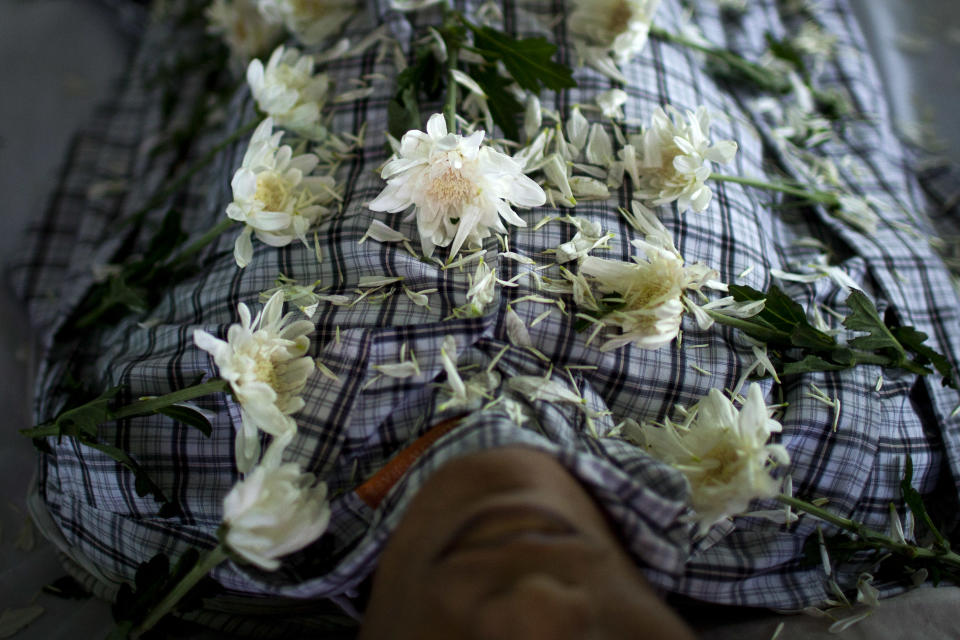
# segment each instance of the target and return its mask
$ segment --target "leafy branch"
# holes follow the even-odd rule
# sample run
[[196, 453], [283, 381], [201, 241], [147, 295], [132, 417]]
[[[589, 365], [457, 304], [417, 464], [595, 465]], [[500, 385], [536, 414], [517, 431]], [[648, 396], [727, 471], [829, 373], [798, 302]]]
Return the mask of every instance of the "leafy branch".
[[[69, 321], [64, 324], [61, 337], [81, 334], [92, 327], [115, 321], [129, 313], [144, 313], [155, 306], [163, 292], [168, 290], [170, 285], [179, 282], [198, 271], [194, 256], [234, 223], [226, 217], [183, 250], [177, 251], [188, 237], [181, 227], [181, 213], [175, 209], [169, 209], [142, 255], [130, 257], [118, 265], [118, 271], [109, 275], [105, 281], [94, 285], [78, 305]], [[259, 122], [255, 120], [242, 126], [208, 151], [194, 163], [160, 188], [143, 206], [128, 217], [121, 226], [133, 225], [135, 231], [113, 258], [119, 260], [121, 255], [129, 252], [145, 216], [182, 189], [195, 174], [205, 167], [223, 150], [248, 134]]]
[[226, 558], [223, 547], [219, 546], [201, 556], [199, 550], [192, 548], [186, 551], [171, 569], [169, 558], [163, 554], [158, 554], [138, 567], [133, 585], [123, 583], [112, 608], [113, 617], [117, 625], [105, 640], [123, 640], [139, 637], [151, 630], [176, 604], [181, 611], [197, 609], [202, 598], [218, 589], [217, 583], [206, 577], [210, 570]]
[[188, 236], [181, 230], [181, 213], [171, 209], [164, 218], [159, 229], [152, 237], [144, 254], [121, 265], [116, 273], [110, 274], [104, 282], [94, 286], [78, 307], [73, 321], [66, 324], [70, 331], [81, 331], [130, 313], [145, 313], [156, 305], [160, 297], [170, 286], [196, 273], [198, 268], [193, 259], [196, 254], [233, 224], [232, 220], [225, 218], [180, 252], [176, 252]]
[[[651, 37], [697, 51], [705, 55], [707, 60], [706, 69], [713, 77], [721, 81], [746, 85], [756, 90], [777, 95], [787, 95], [795, 89], [787, 76], [780, 72], [751, 61], [728, 49], [716, 47], [689, 39], [656, 26], [651, 26], [649, 32]], [[776, 40], [767, 33], [767, 42], [772, 55], [792, 66], [798, 71], [812, 94], [818, 111], [830, 120], [838, 120], [851, 114], [851, 106], [843, 96], [834, 92], [819, 90], [812, 86], [800, 53], [789, 42]]]
[[[892, 534], [881, 533], [860, 522], [839, 516], [821, 507], [794, 497], [782, 494], [777, 498], [782, 503], [838, 527], [841, 531], [837, 535], [823, 539], [823, 543], [831, 556], [840, 561], [846, 561], [861, 552], [872, 552], [881, 554], [878, 562], [889, 563], [896, 570], [911, 573], [924, 569], [937, 585], [943, 577], [960, 584], [960, 555], [953, 551], [948, 540], [935, 525], [925, 506], [919, 493], [912, 485], [913, 467], [909, 454], [906, 459], [905, 473], [900, 485], [902, 497], [916, 520], [921, 523], [932, 538], [932, 543], [923, 546], [904, 532], [894, 507], [891, 503]], [[820, 536], [815, 534], [809, 537], [806, 544], [806, 556], [812, 565], [820, 559]]]
[[[468, 50], [483, 60], [464, 66], [470, 76], [484, 92], [493, 120], [510, 139], [519, 139], [517, 121], [525, 107], [507, 87], [514, 82], [522, 89], [538, 94], [544, 89], [559, 90], [576, 86], [572, 70], [568, 65], [553, 60], [558, 48], [543, 37], [515, 38], [490, 27], [474, 25], [457, 11], [448, 10], [444, 24], [437, 32], [443, 40], [447, 58], [441, 62], [427, 45], [418, 50], [413, 64], [398, 76], [396, 92], [388, 105], [388, 129], [393, 137], [400, 138], [406, 131], [422, 127], [418, 100], [421, 95], [434, 101], [445, 91], [444, 111], [449, 131], [454, 132], [453, 119], [457, 101], [456, 82], [452, 73], [460, 64], [459, 50]], [[501, 64], [508, 77], [500, 75]], [[472, 45], [468, 41], [468, 35], [472, 35]]]
[[729, 290], [737, 302], [766, 301], [763, 310], [750, 318], [734, 318], [719, 312], [708, 310], [711, 317], [719, 323], [734, 327], [767, 345], [774, 363], [781, 375], [818, 371], [836, 371], [852, 368], [860, 364], [875, 364], [887, 368], [897, 368], [922, 375], [939, 373], [945, 386], [958, 387], [950, 362], [944, 356], [925, 344], [927, 335], [910, 326], [899, 326], [882, 320], [875, 306], [861, 291], [853, 290], [845, 302], [852, 312], [841, 323], [849, 330], [866, 333], [841, 344], [834, 336], [815, 328], [808, 320], [804, 308], [773, 284], [766, 293], [747, 286], [731, 285]]
[[161, 489], [134, 458], [120, 448], [98, 441], [98, 425], [111, 421], [137, 416], [162, 414], [197, 429], [209, 437], [213, 428], [205, 415], [197, 409], [184, 403], [195, 398], [229, 389], [228, 383], [220, 379], [215, 379], [158, 397], [146, 398], [118, 408], [111, 408], [111, 402], [123, 387], [119, 386], [112, 387], [86, 403], [64, 411], [48, 422], [26, 429], [19, 430], [21, 434], [38, 442], [47, 437], [69, 437], [84, 445], [102, 452], [134, 474], [136, 494], [141, 497], [152, 495], [155, 500], [169, 506], [170, 502]]

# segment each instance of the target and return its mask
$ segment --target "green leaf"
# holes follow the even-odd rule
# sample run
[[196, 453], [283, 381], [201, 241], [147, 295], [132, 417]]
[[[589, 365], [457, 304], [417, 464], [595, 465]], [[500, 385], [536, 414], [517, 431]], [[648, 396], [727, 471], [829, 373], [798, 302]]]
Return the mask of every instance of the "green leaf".
[[[110, 638], [121, 640], [127, 638], [129, 633], [142, 624], [162, 599], [175, 592], [189, 572], [201, 561], [201, 554], [196, 548], [189, 548], [171, 569], [167, 555], [158, 554], [138, 567], [133, 585], [123, 584], [112, 608], [113, 617], [118, 624]], [[192, 586], [179, 600], [174, 607], [175, 611], [192, 611], [202, 605], [202, 599], [223, 591], [208, 575]], [[194, 635], [181, 627], [183, 622], [165, 615], [157, 626], [139, 637], [148, 638], [192, 637]]]
[[77, 439], [84, 445], [102, 452], [126, 468], [134, 475], [136, 492], [138, 496], [143, 497], [150, 494], [159, 502], [166, 503], [170, 502], [161, 489], [149, 476], [139, 463], [126, 452], [117, 447], [96, 441], [92, 438], [82, 436]]
[[93, 400], [72, 409], [64, 411], [51, 421], [30, 429], [25, 429], [20, 432], [24, 436], [34, 438], [54, 436], [83, 436], [96, 437], [98, 425], [114, 418], [109, 408], [110, 402], [123, 387], [116, 386], [106, 390]]
[[815, 351], [828, 351], [835, 350], [837, 343], [836, 339], [832, 336], [821, 331], [810, 325], [805, 316], [803, 320], [796, 325], [791, 335], [791, 342], [793, 346], [808, 349]]
[[736, 325], [753, 337], [766, 342], [769, 346], [783, 350], [797, 347], [820, 351], [830, 351], [838, 346], [835, 339], [809, 324], [803, 307], [788, 296], [777, 285], [771, 285], [766, 293], [744, 285], [730, 285], [729, 289], [735, 300], [744, 302], [766, 300], [763, 310], [757, 314]]
[[517, 122], [519, 114], [523, 113], [525, 107], [506, 88], [504, 79], [499, 75], [494, 67], [482, 68], [478, 66], [472, 66], [470, 73], [471, 77], [477, 82], [488, 98], [488, 104], [494, 121], [500, 128], [505, 136], [513, 141], [519, 139], [519, 128]]
[[512, 78], [523, 88], [538, 94], [543, 87], [554, 90], [577, 87], [569, 66], [552, 61], [552, 59], [558, 48], [543, 37], [516, 39], [490, 27], [479, 27], [467, 24], [474, 35], [474, 43], [477, 50], [489, 62], [494, 63], [498, 60], [502, 61]]
[[398, 140], [408, 131], [421, 128], [420, 114], [416, 99], [416, 91], [410, 86], [399, 93], [387, 103], [388, 132]]
[[738, 85], [747, 85], [752, 87], [756, 90], [777, 94], [786, 94], [792, 91], [792, 86], [786, 76], [771, 71], [754, 63], [750, 62], [730, 51], [721, 49], [709, 49], [706, 70], [716, 79]]
[[924, 523], [936, 540], [936, 545], [946, 552], [950, 550], [950, 543], [940, 532], [933, 522], [923, 502], [922, 495], [912, 486], [913, 472], [912, 458], [908, 452], [906, 458], [904, 476], [900, 483], [901, 493], [907, 505], [913, 513], [916, 521]]
[[180, 422], [193, 427], [202, 432], [205, 436], [209, 437], [212, 432], [212, 426], [210, 422], [202, 412], [196, 408], [186, 404], [175, 404], [159, 409], [158, 412]]
[[926, 334], [910, 326], [891, 327], [894, 337], [907, 349], [917, 355], [918, 364], [932, 363], [942, 378], [942, 385], [957, 389], [957, 381], [952, 368], [947, 358], [924, 343], [928, 337]]
[[816, 355], [807, 355], [802, 360], [786, 363], [783, 365], [781, 373], [785, 375], [797, 374], [809, 372], [824, 371], [837, 371], [849, 368], [845, 365], [837, 364], [828, 361]]
[[160, 227], [153, 235], [143, 258], [141, 262], [150, 267], [154, 267], [169, 257], [189, 236], [181, 228], [182, 215], [179, 210], [171, 209], [166, 213]]
[[789, 40], [776, 40], [771, 33], [767, 32], [765, 36], [769, 49], [773, 56], [794, 66], [802, 75], [806, 73], [806, 69], [802, 54]]
[[872, 301], [860, 291], [852, 290], [846, 301], [851, 310], [851, 314], [844, 319], [843, 325], [851, 330], [868, 332], [867, 336], [860, 336], [849, 341], [850, 346], [868, 351], [873, 350], [891, 349], [902, 355], [906, 354], [905, 350], [885, 325]]
[[397, 90], [388, 104], [388, 130], [395, 138], [400, 139], [408, 131], [422, 128], [423, 124], [419, 107], [419, 94], [424, 93], [430, 100], [438, 97], [444, 86], [442, 70], [436, 59], [430, 51], [424, 51], [419, 53], [415, 62], [400, 73], [397, 79]]

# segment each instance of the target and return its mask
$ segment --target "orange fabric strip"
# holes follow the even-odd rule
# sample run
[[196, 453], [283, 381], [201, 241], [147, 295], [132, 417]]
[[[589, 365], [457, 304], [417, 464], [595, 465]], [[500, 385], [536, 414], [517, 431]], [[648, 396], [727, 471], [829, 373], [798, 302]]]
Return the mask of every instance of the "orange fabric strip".
[[390, 490], [420, 456], [437, 440], [458, 424], [463, 416], [461, 415], [443, 421], [435, 425], [408, 446], [399, 452], [381, 469], [357, 488], [356, 493], [370, 508], [376, 508]]

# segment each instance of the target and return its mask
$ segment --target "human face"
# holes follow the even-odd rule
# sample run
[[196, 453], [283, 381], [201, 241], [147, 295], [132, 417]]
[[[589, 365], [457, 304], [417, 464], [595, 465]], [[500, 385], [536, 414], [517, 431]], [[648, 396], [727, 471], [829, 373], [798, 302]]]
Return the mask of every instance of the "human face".
[[531, 449], [505, 448], [476, 454], [450, 462], [430, 477], [413, 501], [382, 555], [359, 639], [527, 640], [692, 639], [694, 634], [655, 594], [615, 537], [601, 512], [578, 482], [551, 456]]

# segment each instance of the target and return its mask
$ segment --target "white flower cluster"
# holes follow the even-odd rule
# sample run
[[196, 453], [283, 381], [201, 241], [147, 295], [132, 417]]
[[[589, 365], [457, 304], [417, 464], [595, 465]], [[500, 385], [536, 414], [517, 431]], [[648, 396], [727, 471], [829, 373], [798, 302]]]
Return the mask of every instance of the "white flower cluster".
[[618, 61], [623, 62], [640, 52], [646, 45], [650, 26], [661, 0], [574, 0], [574, 9], [568, 19], [568, 25], [572, 32], [585, 38], [589, 43], [609, 49]]
[[330, 80], [326, 74], [314, 74], [314, 59], [309, 55], [301, 55], [298, 49], [279, 46], [274, 50], [265, 67], [259, 59], [252, 60], [248, 67], [246, 76], [248, 84], [260, 110], [272, 119], [277, 126], [287, 129], [313, 141], [322, 141], [328, 132], [321, 122], [321, 111], [327, 99], [330, 88]]
[[581, 199], [608, 199], [612, 190], [620, 188], [627, 176], [634, 185], [636, 196], [656, 206], [677, 201], [680, 212], [690, 209], [701, 213], [709, 205], [713, 194], [707, 182], [712, 172], [712, 162], [724, 164], [732, 160], [738, 148], [733, 140], [712, 142], [709, 138], [710, 116], [704, 106], [683, 116], [674, 107], [656, 108], [649, 124], [641, 133], [625, 136], [617, 122], [623, 119], [622, 107], [627, 99], [627, 93], [616, 89], [599, 94], [596, 99], [597, 107], [610, 122], [613, 132], [612, 137], [602, 123], [588, 121], [579, 106], [574, 106], [564, 126], [560, 126], [557, 114], [548, 114], [558, 121], [558, 126], [541, 128], [539, 104], [534, 100], [534, 108], [529, 109], [525, 128], [532, 141], [513, 156], [522, 164], [526, 173], [542, 172], [548, 201], [555, 205], [573, 207]]
[[[225, 342], [198, 328], [193, 334], [198, 347], [212, 355], [222, 378], [227, 381], [241, 408], [242, 423], [235, 440], [237, 468], [247, 476], [235, 485], [224, 499], [224, 544], [242, 558], [266, 570], [275, 570], [279, 565], [278, 558], [306, 546], [318, 538], [327, 527], [330, 515], [325, 486], [295, 463], [282, 463], [283, 452], [296, 434], [297, 424], [291, 416], [305, 406], [301, 394], [315, 367], [313, 359], [307, 355], [313, 324], [308, 320], [292, 321], [292, 314], [283, 315], [284, 294], [281, 289], [273, 295], [254, 319], [245, 303], [237, 305], [241, 323], [230, 326]], [[260, 461], [260, 431], [272, 436], [271, 444]]]
[[521, 165], [509, 157], [482, 143], [485, 132], [477, 131], [467, 137], [449, 133], [442, 114], [435, 114], [430, 117], [425, 132], [411, 130], [404, 135], [396, 154], [384, 165], [381, 175], [388, 185], [368, 206], [375, 211], [398, 212], [414, 207], [408, 219], [416, 218], [423, 252], [429, 258], [437, 246], [451, 246], [450, 257], [455, 257], [462, 247], [480, 247], [481, 241], [491, 235], [491, 229], [505, 233], [501, 219], [515, 226], [527, 226], [510, 205], [533, 207], [544, 205], [546, 195], [537, 184], [522, 173]]
[[227, 547], [243, 559], [265, 570], [275, 570], [280, 566], [279, 558], [304, 548], [320, 537], [327, 528], [331, 514], [327, 497], [327, 486], [323, 483], [318, 483], [312, 474], [303, 472], [297, 462], [281, 463], [282, 446], [270, 446], [262, 462], [233, 487], [224, 500], [224, 530], [223, 540]]
[[256, 0], [261, 14], [271, 23], [284, 25], [303, 44], [309, 46], [317, 45], [330, 36], [336, 33], [357, 9], [357, 3], [349, 0]]
[[248, 307], [241, 302], [238, 306], [241, 322], [230, 327], [225, 342], [200, 329], [193, 332], [196, 345], [212, 355], [222, 378], [228, 382], [241, 407], [242, 429], [237, 433], [236, 446], [237, 467], [242, 472], [248, 471], [260, 456], [259, 434], [260, 430], [277, 438], [296, 431], [296, 423], [291, 416], [304, 407], [304, 400], [299, 396], [315, 366], [313, 360], [306, 355], [310, 342], [308, 335], [315, 329], [311, 321], [303, 320], [290, 322], [290, 315], [282, 316], [283, 292], [278, 290], [270, 299], [259, 314], [253, 319]]
[[[633, 212], [624, 212], [625, 217], [635, 229], [645, 235], [645, 239], [631, 242], [638, 251], [633, 263], [587, 256], [581, 262], [579, 274], [563, 273], [572, 284], [574, 298], [578, 306], [597, 315], [598, 330], [603, 326], [620, 328], [621, 333], [611, 337], [600, 347], [601, 351], [613, 350], [631, 343], [644, 349], [659, 349], [678, 336], [684, 311], [691, 313], [703, 330], [714, 322], [705, 310], [717, 310], [734, 317], [748, 317], [762, 310], [762, 303], [737, 303], [731, 296], [701, 304], [691, 298], [692, 293], [703, 296], [703, 289], [726, 291], [726, 285], [718, 281], [719, 273], [701, 263], [686, 266], [669, 233], [652, 212], [638, 202], [633, 202]], [[606, 295], [599, 300], [593, 292], [594, 288]]]
[[266, 52], [282, 35], [282, 28], [266, 21], [258, 9], [256, 0], [215, 0], [206, 8], [205, 13], [208, 23], [208, 32], [221, 37], [231, 52], [234, 64], [241, 69], [246, 66], [249, 60]]
[[679, 469], [690, 483], [691, 501], [701, 533], [725, 518], [747, 512], [751, 500], [776, 496], [782, 483], [770, 474], [776, 467], [789, 465], [789, 454], [783, 445], [769, 443], [770, 436], [783, 430], [781, 424], [771, 418], [760, 387], [754, 382], [750, 387], [740, 409], [718, 389], [712, 389], [708, 395], [687, 411], [687, 418], [679, 424], [667, 420], [663, 427], [643, 425], [633, 437], [653, 456]]
[[620, 153], [627, 171], [638, 187], [637, 195], [657, 206], [676, 201], [681, 212], [691, 209], [700, 213], [709, 205], [713, 194], [706, 182], [711, 174], [711, 162], [726, 164], [733, 160], [738, 147], [735, 141], [725, 140], [711, 144], [708, 135], [711, 118], [703, 105], [695, 111], [688, 111], [685, 117], [669, 104], [665, 110], [658, 108], [653, 113], [650, 124], [641, 134], [630, 137], [630, 144]]
[[290, 146], [280, 144], [283, 132], [273, 132], [273, 120], [267, 117], [257, 128], [252, 136], [241, 166], [232, 177], [233, 200], [225, 211], [230, 218], [244, 223], [245, 227], [236, 240], [234, 254], [237, 263], [242, 269], [251, 261], [253, 253], [251, 235], [255, 233], [258, 239], [266, 244], [277, 247], [284, 246], [297, 239], [307, 244], [306, 231], [329, 211], [324, 205], [332, 201], [335, 183], [331, 176], [309, 176], [319, 162], [315, 154], [294, 155]]

